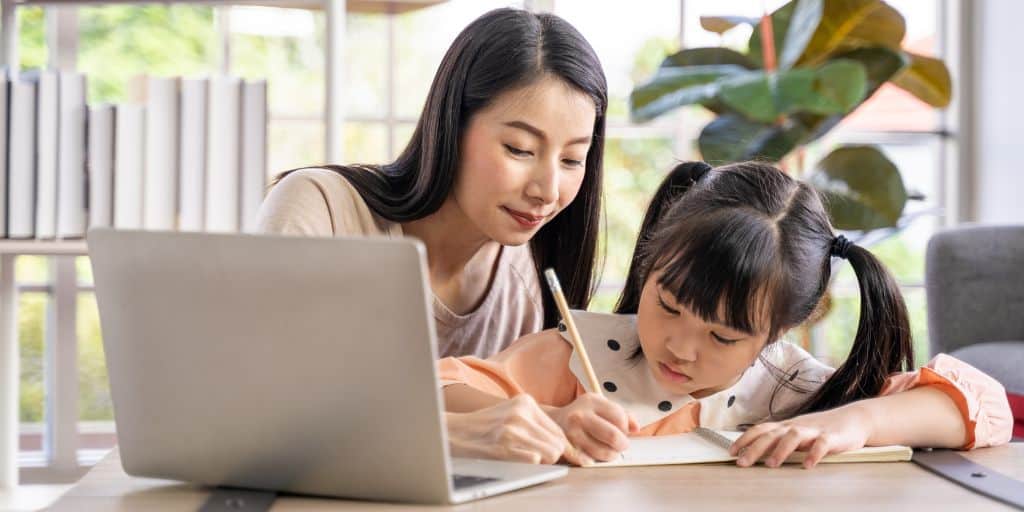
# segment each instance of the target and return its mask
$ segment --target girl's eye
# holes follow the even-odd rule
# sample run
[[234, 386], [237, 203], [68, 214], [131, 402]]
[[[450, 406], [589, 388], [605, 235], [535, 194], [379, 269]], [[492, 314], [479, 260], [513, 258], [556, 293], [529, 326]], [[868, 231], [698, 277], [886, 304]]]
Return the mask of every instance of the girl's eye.
[[507, 144], [503, 144], [507, 151], [513, 155], [513, 156], [522, 157], [532, 156], [534, 154], [532, 152], [520, 149]]
[[711, 336], [718, 342], [725, 345], [733, 345], [740, 340], [735, 339], [731, 339], [725, 338], [712, 331]]
[[681, 313], [679, 311], [671, 308], [665, 303], [659, 295], [657, 298], [658, 303], [661, 308], [668, 313], [673, 316], [677, 316]]
[[583, 161], [579, 160], [567, 159], [563, 159], [563, 163], [569, 166], [574, 167], [583, 167]]

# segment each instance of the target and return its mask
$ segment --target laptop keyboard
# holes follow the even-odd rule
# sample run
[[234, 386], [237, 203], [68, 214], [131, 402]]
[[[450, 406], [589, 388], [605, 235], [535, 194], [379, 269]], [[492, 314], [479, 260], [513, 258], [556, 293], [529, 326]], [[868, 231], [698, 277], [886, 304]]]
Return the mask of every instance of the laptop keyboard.
[[498, 480], [497, 478], [487, 477], [480, 477], [468, 475], [459, 475], [457, 474], [452, 476], [453, 486], [456, 490], [496, 481]]

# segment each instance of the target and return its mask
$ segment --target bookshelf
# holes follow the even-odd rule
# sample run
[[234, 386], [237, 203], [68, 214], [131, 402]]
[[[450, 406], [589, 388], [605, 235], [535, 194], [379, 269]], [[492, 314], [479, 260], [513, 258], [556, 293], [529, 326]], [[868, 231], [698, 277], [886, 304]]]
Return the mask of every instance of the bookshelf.
[[[343, 54], [346, 16], [347, 12], [398, 14], [443, 3], [448, 0], [0, 0], [0, 65], [16, 72], [18, 61], [18, 33], [16, 10], [23, 6], [44, 6], [63, 16], [75, 7], [117, 4], [186, 3], [219, 6], [241, 5], [294, 8], [323, 11], [326, 17], [325, 56], [325, 102], [324, 106], [325, 162], [344, 162], [340, 137], [345, 118], [342, 101], [344, 70]], [[17, 329], [17, 290], [14, 274], [15, 259], [21, 255], [73, 256], [86, 255], [88, 251], [85, 240], [22, 240], [0, 239], [0, 489], [13, 488], [18, 484], [19, 392], [19, 365]], [[48, 391], [57, 397], [46, 421], [50, 440], [49, 465], [66, 474], [81, 470], [77, 457], [77, 383], [73, 382], [77, 376], [61, 378], [61, 370], [66, 369], [77, 375], [74, 302], [76, 289], [73, 258], [58, 258], [58, 271], [55, 277], [56, 321], [48, 325], [48, 338], [56, 344], [56, 369], [49, 370], [56, 378], [56, 388]], [[74, 70], [76, 56], [53, 52], [50, 66], [63, 70]]]

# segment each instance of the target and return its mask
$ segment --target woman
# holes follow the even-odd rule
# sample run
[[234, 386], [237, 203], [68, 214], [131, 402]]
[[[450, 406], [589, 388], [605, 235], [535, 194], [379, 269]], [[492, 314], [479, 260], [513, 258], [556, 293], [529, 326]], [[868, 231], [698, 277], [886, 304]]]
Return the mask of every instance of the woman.
[[[292, 171], [279, 178], [260, 211], [260, 225], [263, 232], [316, 236], [413, 236], [425, 243], [441, 356], [492, 356], [518, 337], [556, 325], [557, 311], [551, 295], [539, 285], [536, 269], [554, 267], [562, 279], [570, 306], [585, 309], [593, 291], [601, 193], [603, 140], [608, 87], [594, 50], [574, 28], [557, 16], [500, 8], [480, 16], [458, 36], [442, 60], [412, 139], [396, 161], [383, 165], [326, 166]], [[455, 455], [512, 458], [535, 462], [555, 463], [568, 445], [561, 430], [528, 398], [517, 398], [469, 414], [448, 413], [449, 438]]]

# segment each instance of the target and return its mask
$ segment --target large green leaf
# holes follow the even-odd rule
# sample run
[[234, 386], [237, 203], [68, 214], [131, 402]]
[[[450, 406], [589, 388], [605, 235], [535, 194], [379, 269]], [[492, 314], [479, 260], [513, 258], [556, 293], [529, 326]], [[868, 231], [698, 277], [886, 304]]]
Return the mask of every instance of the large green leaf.
[[785, 32], [784, 42], [780, 52], [778, 65], [780, 69], [789, 69], [796, 63], [814, 34], [823, 16], [823, 0], [797, 0], [796, 6]]
[[703, 128], [698, 140], [698, 147], [704, 160], [714, 165], [754, 159], [762, 159], [772, 161], [778, 161], [795, 147], [797, 142], [805, 135], [806, 130], [803, 126], [787, 121], [777, 124], [760, 123], [748, 119], [740, 115], [731, 113], [719, 116]]
[[705, 65], [723, 65], [730, 64], [740, 66], [747, 69], [756, 69], [757, 65], [746, 56], [732, 49], [721, 47], [705, 47], [701, 48], [684, 49], [665, 58], [661, 65], [662, 68], [667, 68]]
[[733, 77], [728, 80], [724, 80], [720, 85], [720, 92], [718, 98], [727, 106], [752, 120], [767, 123], [773, 122], [779, 114], [775, 106], [774, 93], [775, 76], [763, 73], [751, 73], [751, 74]]
[[897, 86], [909, 92], [931, 106], [941, 108], [948, 106], [951, 100], [951, 92], [952, 86], [949, 72], [942, 60], [906, 52], [910, 59], [910, 65], [892, 78], [892, 82]]
[[797, 112], [808, 112], [827, 115], [846, 113], [863, 100], [866, 88], [866, 72], [861, 64], [853, 60], [838, 60], [816, 69], [795, 69], [774, 73], [748, 73], [735, 75], [721, 80], [718, 99], [730, 108], [755, 121], [768, 123], [776, 120], [779, 116]]
[[756, 24], [758, 20], [756, 18], [752, 18], [737, 16], [700, 16], [700, 24], [705, 30], [716, 33], [720, 35], [729, 30], [741, 24]]
[[873, 146], [846, 146], [835, 150], [818, 163], [808, 182], [824, 195], [834, 227], [843, 230], [866, 230], [896, 226], [908, 197], [898, 169], [880, 150]]
[[[907, 58], [900, 52], [881, 47], [861, 48], [837, 54], [834, 59], [852, 60], [861, 63], [866, 72], [866, 91], [862, 102], [869, 98], [886, 82], [890, 79], [908, 63]], [[823, 136], [834, 127], [843, 119], [844, 115], [826, 115], [803, 112], [794, 115], [798, 123], [808, 128], [807, 136], [800, 144], [807, 144]]]
[[[784, 48], [787, 33], [790, 22], [796, 9], [797, 0], [794, 0], [784, 5], [770, 14], [772, 25], [774, 47], [777, 53], [780, 48]], [[748, 57], [760, 67], [764, 66], [763, 56], [762, 33], [760, 23], [754, 23], [754, 29], [748, 41]]]
[[698, 103], [704, 100], [713, 98], [718, 92], [720, 85], [719, 78], [750, 72], [739, 66], [733, 65], [709, 65], [668, 68], [660, 68], [652, 80], [634, 89], [630, 96], [630, 111], [632, 119], [637, 122], [647, 121], [683, 105]]
[[822, 63], [835, 53], [857, 48], [882, 46], [898, 51], [906, 30], [904, 18], [899, 12], [881, 0], [830, 0], [824, 4], [824, 12], [817, 29], [796, 65], [811, 65]]

